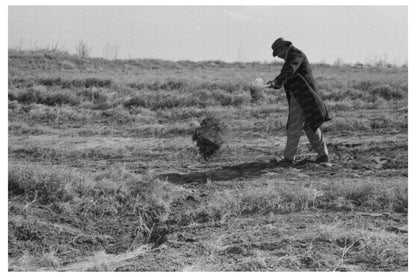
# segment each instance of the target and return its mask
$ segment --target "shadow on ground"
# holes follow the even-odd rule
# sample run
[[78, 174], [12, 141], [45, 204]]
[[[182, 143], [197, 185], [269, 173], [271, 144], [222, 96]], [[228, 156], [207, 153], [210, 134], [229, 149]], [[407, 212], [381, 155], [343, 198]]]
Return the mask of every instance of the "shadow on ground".
[[[180, 184], [193, 183], [204, 183], [208, 180], [215, 181], [226, 181], [241, 178], [247, 178], [258, 177], [265, 173], [269, 169], [281, 167], [287, 167], [287, 165], [278, 162], [274, 160], [269, 161], [263, 161], [244, 163], [232, 166], [223, 167], [219, 169], [216, 169], [207, 171], [195, 172], [186, 174], [172, 173], [158, 175], [157, 178], [162, 180], [166, 180], [172, 183]], [[302, 166], [313, 162], [310, 160], [303, 160], [295, 164], [294, 167]]]

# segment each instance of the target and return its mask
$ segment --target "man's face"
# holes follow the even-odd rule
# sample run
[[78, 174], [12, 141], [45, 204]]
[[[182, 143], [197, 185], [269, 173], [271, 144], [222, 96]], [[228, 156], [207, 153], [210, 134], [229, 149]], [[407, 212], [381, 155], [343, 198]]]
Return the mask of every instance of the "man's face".
[[284, 59], [286, 55], [286, 49], [287, 51], [286, 47], [279, 47], [273, 51], [273, 55], [274, 57], [278, 56], [279, 58]]

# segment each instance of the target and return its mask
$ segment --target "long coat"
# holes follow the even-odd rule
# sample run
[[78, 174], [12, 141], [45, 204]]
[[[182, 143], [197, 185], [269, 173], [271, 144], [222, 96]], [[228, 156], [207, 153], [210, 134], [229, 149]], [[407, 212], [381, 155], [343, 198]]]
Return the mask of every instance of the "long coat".
[[300, 50], [292, 46], [291, 45], [280, 73], [275, 79], [274, 82], [276, 88], [280, 88], [283, 84], [285, 90], [288, 102], [290, 107], [291, 94], [293, 95], [301, 107], [305, 120], [305, 124], [304, 128], [310, 127], [314, 132], [325, 122], [330, 120], [326, 106], [322, 100], [317, 87], [316, 82], [313, 76], [310, 63], [304, 53]]

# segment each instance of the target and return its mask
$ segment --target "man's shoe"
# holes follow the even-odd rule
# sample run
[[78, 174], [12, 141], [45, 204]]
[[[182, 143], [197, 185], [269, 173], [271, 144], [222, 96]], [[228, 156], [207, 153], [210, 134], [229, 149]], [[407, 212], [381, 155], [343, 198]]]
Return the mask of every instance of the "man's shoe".
[[280, 166], [284, 167], [288, 166], [292, 166], [294, 165], [294, 161], [292, 160], [290, 160], [286, 158], [281, 158], [283, 159], [278, 160], [280, 159], [275, 159], [276, 163]]
[[323, 156], [319, 156], [315, 161], [315, 163], [329, 163], [330, 161], [328, 155], [321, 155]]

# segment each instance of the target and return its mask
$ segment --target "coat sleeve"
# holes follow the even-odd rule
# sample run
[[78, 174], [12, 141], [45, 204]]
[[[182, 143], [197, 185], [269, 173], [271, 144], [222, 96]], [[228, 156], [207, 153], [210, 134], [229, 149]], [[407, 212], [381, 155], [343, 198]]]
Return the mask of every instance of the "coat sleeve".
[[303, 53], [296, 51], [291, 51], [282, 67], [281, 72], [274, 80], [275, 87], [281, 87], [287, 79], [291, 77], [295, 74], [299, 67], [303, 62], [304, 61], [304, 57]]

